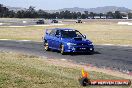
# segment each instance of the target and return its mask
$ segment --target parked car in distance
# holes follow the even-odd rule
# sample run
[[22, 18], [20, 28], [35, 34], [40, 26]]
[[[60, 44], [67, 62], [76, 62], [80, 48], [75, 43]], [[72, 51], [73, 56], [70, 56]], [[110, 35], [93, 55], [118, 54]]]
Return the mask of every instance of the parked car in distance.
[[76, 23], [82, 23], [82, 20], [77, 20]]
[[51, 23], [58, 23], [58, 20], [52, 20]]
[[43, 38], [44, 49], [47, 51], [51, 49], [56, 50], [58, 50], [62, 53], [60, 54], [65, 54], [67, 52], [84, 52], [92, 54], [94, 51], [94, 47], [91, 41], [87, 39], [86, 40], [86, 36], [81, 34], [78, 30], [65, 28], [56, 28], [52, 29], [46, 29], [45, 36]]
[[35, 23], [38, 24], [44, 24], [45, 23], [44, 20], [39, 20]]

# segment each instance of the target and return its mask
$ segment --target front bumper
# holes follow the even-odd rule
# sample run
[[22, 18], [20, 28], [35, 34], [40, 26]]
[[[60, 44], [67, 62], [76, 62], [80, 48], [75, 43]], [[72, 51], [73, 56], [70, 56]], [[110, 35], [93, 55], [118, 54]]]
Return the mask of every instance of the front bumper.
[[94, 49], [93, 45], [88, 45], [90, 46], [68, 46], [65, 50], [65, 52], [93, 52], [94, 50]]

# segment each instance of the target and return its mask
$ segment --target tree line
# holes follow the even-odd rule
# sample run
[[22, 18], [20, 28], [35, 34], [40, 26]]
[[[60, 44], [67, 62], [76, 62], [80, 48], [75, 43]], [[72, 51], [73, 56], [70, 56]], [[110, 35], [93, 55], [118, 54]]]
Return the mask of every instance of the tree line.
[[[35, 7], [31, 6], [27, 9], [25, 10], [20, 10], [16, 12], [12, 10], [10, 10], [6, 7], [1, 4], [0, 5], [0, 17], [3, 18], [1, 17], [10, 18], [38, 18], [53, 19], [95, 19], [97, 17], [101, 19], [103, 19], [104, 16], [106, 20], [107, 19], [122, 19], [124, 15], [125, 16], [127, 15], [125, 14], [124, 14], [119, 11], [115, 11], [114, 13], [112, 12], [107, 12], [106, 14], [102, 13], [96, 13], [92, 12], [84, 11], [84, 13], [78, 12], [73, 12], [67, 11], [69, 10], [59, 12], [49, 13], [41, 9], [37, 10], [36, 11]], [[132, 17], [132, 13], [129, 13], [127, 14], [129, 19], [131, 19]]]

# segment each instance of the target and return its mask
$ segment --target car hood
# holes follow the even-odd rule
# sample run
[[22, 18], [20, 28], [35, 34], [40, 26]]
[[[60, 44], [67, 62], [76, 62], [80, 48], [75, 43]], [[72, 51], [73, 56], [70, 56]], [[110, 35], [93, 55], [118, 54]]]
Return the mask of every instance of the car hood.
[[93, 43], [89, 40], [83, 38], [79, 39], [73, 38], [62, 38], [62, 41], [66, 43], [86, 43], [90, 44]]

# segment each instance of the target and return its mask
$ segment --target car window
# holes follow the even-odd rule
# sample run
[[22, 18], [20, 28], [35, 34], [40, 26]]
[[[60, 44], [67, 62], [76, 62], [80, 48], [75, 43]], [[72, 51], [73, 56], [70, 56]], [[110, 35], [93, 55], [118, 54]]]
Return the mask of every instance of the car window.
[[55, 35], [60, 35], [60, 31], [58, 30], [57, 30]]
[[76, 31], [76, 37], [83, 37], [83, 35], [78, 31]]
[[56, 30], [52, 30], [49, 35], [52, 36], [54, 36], [56, 32]]
[[76, 31], [61, 31], [62, 37], [64, 38], [68, 38], [81, 37], [83, 38], [82, 34], [78, 31], [74, 30]]

